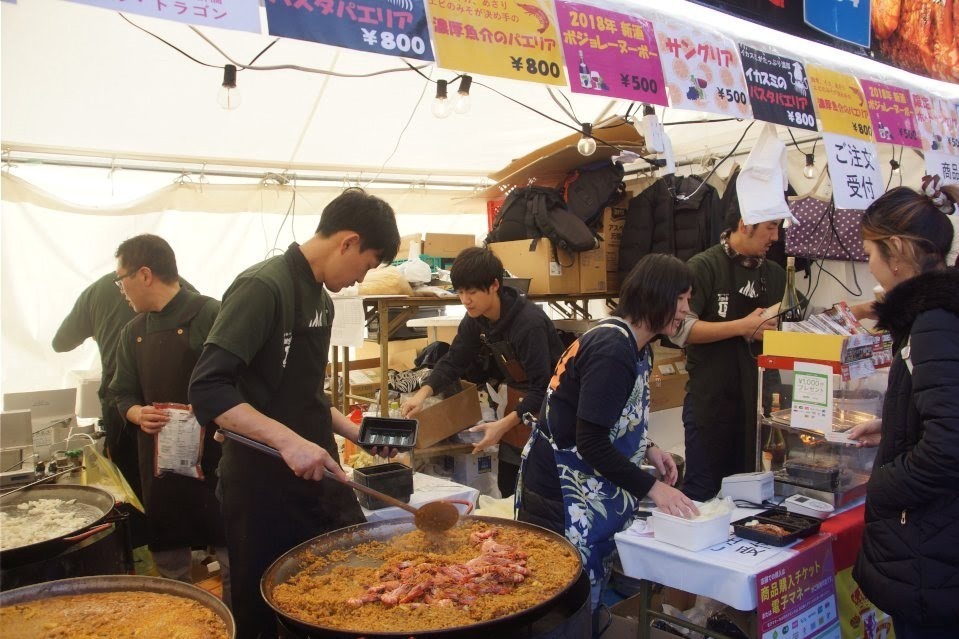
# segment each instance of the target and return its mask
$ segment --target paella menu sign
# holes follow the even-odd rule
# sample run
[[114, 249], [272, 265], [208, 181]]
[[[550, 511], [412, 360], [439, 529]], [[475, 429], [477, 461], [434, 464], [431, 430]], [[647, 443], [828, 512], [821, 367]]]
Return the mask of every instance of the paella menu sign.
[[741, 44], [739, 48], [753, 113], [755, 119], [791, 127], [795, 127], [817, 131], [815, 112], [804, 66], [801, 62]]
[[718, 33], [696, 28], [677, 20], [666, 20], [656, 25], [656, 34], [671, 107], [701, 111], [741, 118], [753, 118], [738, 48], [733, 41]]
[[855, 77], [814, 65], [807, 65], [806, 68], [823, 131], [856, 138], [869, 141], [873, 140], [872, 126], [864, 95]]
[[589, 6], [558, 0], [555, 6], [563, 40], [563, 48], [572, 91], [667, 106], [666, 85], [663, 75], [658, 47], [652, 22], [636, 17]]
[[863, 210], [884, 192], [884, 184], [881, 171], [877, 147], [874, 143], [848, 136], [823, 133], [823, 140], [826, 148], [827, 160], [832, 183], [836, 208]]
[[803, 639], [839, 637], [840, 633], [831, 537], [825, 534], [811, 540], [811, 545], [801, 544], [797, 555], [757, 574], [756, 581], [759, 629], [758, 636], [764, 639]]
[[454, 2], [435, 1], [429, 5], [432, 32], [438, 61], [443, 68], [552, 85], [566, 85], [566, 80], [559, 30], [552, 15], [552, 2], [533, 0], [526, 2], [513, 2], [509, 0], [458, 0]]
[[362, 2], [345, 2], [341, 0], [265, 0], [269, 34], [277, 36], [298, 39], [351, 49], [429, 61], [434, 59], [423, 0], [366, 0]]
[[866, 97], [876, 141], [917, 148], [921, 147], [918, 129], [915, 123], [911, 94], [908, 90], [874, 81], [862, 80], [861, 84]]

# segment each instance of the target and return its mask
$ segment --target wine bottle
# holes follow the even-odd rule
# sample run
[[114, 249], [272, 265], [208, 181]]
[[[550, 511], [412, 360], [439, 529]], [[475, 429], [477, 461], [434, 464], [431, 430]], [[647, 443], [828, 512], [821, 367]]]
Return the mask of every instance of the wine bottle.
[[590, 88], [591, 84], [591, 74], [589, 69], [585, 62], [583, 51], [579, 49], [579, 56], [580, 60], [579, 67], [579, 75], [582, 88]]
[[788, 255], [786, 269], [786, 282], [784, 294], [781, 303], [779, 311], [779, 326], [780, 330], [789, 330], [783, 328], [783, 324], [803, 321], [803, 310], [800, 303], [800, 299], [796, 290], [795, 283], [796, 270], [795, 267], [795, 258]]

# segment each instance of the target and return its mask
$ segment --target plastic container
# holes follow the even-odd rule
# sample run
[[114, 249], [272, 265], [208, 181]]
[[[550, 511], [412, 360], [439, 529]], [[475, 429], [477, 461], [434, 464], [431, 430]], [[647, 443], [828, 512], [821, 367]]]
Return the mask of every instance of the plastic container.
[[[410, 467], [397, 463], [389, 463], [353, 469], [353, 480], [357, 483], [372, 488], [404, 502], [408, 503], [413, 492], [413, 472]], [[390, 505], [365, 493], [354, 491], [361, 506], [369, 510], [376, 510], [381, 508], [390, 507]]]
[[729, 536], [729, 526], [732, 512], [730, 511], [705, 519], [697, 519], [693, 520], [675, 516], [653, 509], [651, 513], [654, 524], [654, 539], [681, 547], [691, 551], [698, 551], [726, 541]]
[[[768, 544], [774, 546], [785, 546], [797, 540], [819, 532], [821, 524], [819, 519], [794, 513], [789, 513], [782, 509], [771, 509], [749, 517], [733, 522], [734, 533], [739, 537]], [[783, 530], [786, 534], [778, 534], [760, 529], [745, 524], [754, 521], [760, 524], [775, 525]]]
[[365, 447], [379, 447], [386, 446], [402, 451], [413, 449], [416, 445], [418, 420], [412, 419], [376, 417], [364, 417], [361, 423], [357, 443]]

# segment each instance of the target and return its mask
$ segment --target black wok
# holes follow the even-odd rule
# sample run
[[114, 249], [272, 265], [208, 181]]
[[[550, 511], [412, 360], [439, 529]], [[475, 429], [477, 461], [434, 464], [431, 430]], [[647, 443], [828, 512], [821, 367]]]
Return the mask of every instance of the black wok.
[[235, 637], [235, 627], [233, 617], [225, 604], [213, 595], [198, 587], [178, 581], [156, 577], [125, 575], [97, 575], [46, 582], [23, 587], [0, 593], [0, 606], [7, 606], [61, 596], [111, 592], [151, 592], [176, 596], [192, 600], [210, 609], [223, 620], [229, 638]]
[[[571, 616], [585, 600], [587, 608], [589, 603], [589, 583], [581, 570], [572, 575], [567, 583], [552, 596], [527, 609], [492, 620], [444, 629], [433, 629], [420, 632], [359, 632], [315, 624], [292, 617], [280, 609], [273, 599], [273, 589], [301, 570], [309, 554], [314, 556], [325, 555], [333, 551], [349, 551], [359, 545], [373, 541], [387, 541], [417, 529], [410, 519], [396, 519], [355, 525], [318, 536], [293, 548], [278, 559], [267, 569], [261, 581], [261, 593], [267, 603], [276, 613], [284, 625], [302, 632], [305, 637], [329, 639], [335, 637], [436, 637], [448, 639], [454, 636], [458, 638], [482, 637], [488, 639], [493, 632], [500, 639], [513, 635], [511, 629], [532, 627], [539, 620], [550, 615], [559, 604], [568, 610], [563, 616]], [[505, 528], [518, 528], [537, 533], [567, 547], [574, 557], [579, 557], [577, 549], [563, 537], [553, 532], [531, 524], [498, 518], [478, 516], [464, 516], [462, 521], [474, 520]], [[331, 562], [324, 571], [343, 565], [376, 567], [381, 562], [350, 554], [343, 562]]]
[[102, 489], [88, 486], [74, 485], [40, 485], [0, 497], [0, 510], [5, 511], [15, 508], [19, 504], [39, 499], [50, 499], [73, 500], [97, 512], [93, 521], [67, 533], [27, 545], [0, 550], [0, 560], [6, 568], [17, 566], [52, 557], [62, 552], [72, 545], [107, 528], [114, 524], [104, 522], [114, 507], [115, 499], [111, 494]]

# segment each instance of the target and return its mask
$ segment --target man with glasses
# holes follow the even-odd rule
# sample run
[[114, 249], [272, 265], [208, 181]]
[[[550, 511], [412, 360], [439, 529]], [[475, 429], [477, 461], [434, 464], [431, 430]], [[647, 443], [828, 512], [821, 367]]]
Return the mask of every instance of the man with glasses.
[[116, 252], [117, 264], [115, 282], [138, 315], [122, 329], [117, 347], [115, 375], [109, 390], [116, 395], [118, 412], [138, 428], [140, 475], [150, 532], [149, 546], [158, 569], [163, 577], [191, 582], [192, 547], [214, 546], [224, 578], [224, 600], [229, 603], [229, 563], [219, 503], [215, 495], [220, 448], [213, 438], [213, 429], [200, 430], [199, 441], [192, 442], [200, 452], [200, 472], [181, 470], [161, 470], [157, 463], [158, 436], [170, 422], [169, 412], [156, 404], [188, 404], [189, 378], [219, 309], [219, 302], [180, 285], [174, 252], [166, 241], [156, 235], [140, 235], [122, 242]]

